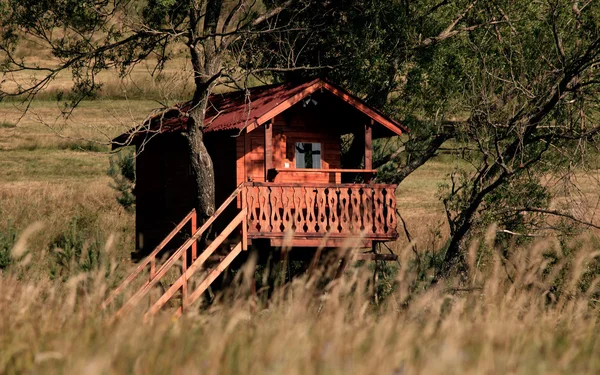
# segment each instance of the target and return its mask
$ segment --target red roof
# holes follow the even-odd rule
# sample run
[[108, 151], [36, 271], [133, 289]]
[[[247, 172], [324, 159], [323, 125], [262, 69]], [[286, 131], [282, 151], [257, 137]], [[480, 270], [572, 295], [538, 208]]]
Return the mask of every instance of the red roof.
[[[255, 87], [250, 89], [221, 94], [214, 94], [210, 96], [206, 115], [204, 132], [231, 130], [242, 130], [249, 127], [249, 131], [271, 119], [301, 100], [319, 89], [325, 89], [342, 99], [393, 132], [399, 135], [408, 130], [404, 126], [388, 117], [347, 92], [327, 81], [320, 79], [316, 79], [300, 84], [287, 83]], [[191, 102], [187, 102], [153, 116], [142, 124], [121, 135], [113, 140], [116, 147], [129, 143], [133, 137], [149, 132], [156, 133], [162, 133], [178, 131], [184, 129], [188, 119], [187, 113], [190, 108]]]

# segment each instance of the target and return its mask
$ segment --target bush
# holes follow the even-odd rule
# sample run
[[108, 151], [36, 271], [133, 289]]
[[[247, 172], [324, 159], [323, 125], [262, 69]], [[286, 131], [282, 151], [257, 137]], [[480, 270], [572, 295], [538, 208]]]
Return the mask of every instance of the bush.
[[100, 268], [100, 259], [103, 243], [95, 236], [90, 237], [86, 228], [95, 225], [87, 223], [87, 219], [80, 217], [73, 217], [67, 230], [54, 238], [50, 245], [54, 259], [54, 261], [50, 268], [50, 274], [51, 278], [61, 277], [66, 280], [70, 275], [82, 272], [88, 272]]
[[135, 179], [135, 152], [131, 146], [122, 150], [110, 158], [110, 165], [107, 173], [113, 180], [111, 187], [118, 192], [117, 200], [120, 205], [124, 207], [127, 211], [131, 212], [135, 210], [135, 197], [134, 193]]
[[11, 225], [9, 225], [6, 233], [0, 232], [0, 270], [6, 269], [11, 265], [12, 261], [11, 252], [14, 245], [16, 241], [16, 232]]

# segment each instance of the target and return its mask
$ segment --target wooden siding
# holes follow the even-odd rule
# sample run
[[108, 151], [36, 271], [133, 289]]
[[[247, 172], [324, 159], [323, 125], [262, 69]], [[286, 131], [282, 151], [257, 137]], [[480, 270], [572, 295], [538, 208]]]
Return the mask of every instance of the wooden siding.
[[[146, 255], [159, 243], [196, 204], [196, 192], [194, 180], [190, 173], [187, 149], [187, 141], [181, 134], [173, 134], [155, 138], [146, 144], [143, 150], [136, 159], [136, 250], [140, 256]], [[176, 238], [174, 244], [181, 240]]]
[[[272, 145], [273, 169], [284, 169], [288, 163], [288, 169], [296, 169], [295, 146], [296, 142], [312, 142], [321, 144], [321, 169], [341, 169], [341, 156], [340, 135], [335, 124], [330, 123], [316, 111], [301, 111], [302, 107], [298, 108], [294, 107], [287, 113], [276, 117], [273, 124]], [[236, 150], [237, 161], [236, 165], [238, 170], [236, 179], [237, 183], [249, 181], [265, 182], [265, 127], [259, 127], [238, 138]], [[329, 183], [341, 183], [340, 173], [303, 172], [288, 172], [275, 175], [273, 182], [306, 182]]]
[[[146, 255], [164, 238], [189, 211], [197, 206], [197, 194], [196, 183], [190, 167], [187, 139], [180, 134], [170, 134], [157, 137], [144, 146], [144, 150], [138, 156], [136, 160], [136, 250], [140, 256]], [[236, 138], [225, 132], [210, 133], [205, 136], [205, 144], [214, 164], [216, 190], [215, 195], [216, 205], [219, 206], [237, 186], [236, 177]], [[215, 224], [215, 230], [221, 229], [235, 214], [235, 207], [230, 207]]]

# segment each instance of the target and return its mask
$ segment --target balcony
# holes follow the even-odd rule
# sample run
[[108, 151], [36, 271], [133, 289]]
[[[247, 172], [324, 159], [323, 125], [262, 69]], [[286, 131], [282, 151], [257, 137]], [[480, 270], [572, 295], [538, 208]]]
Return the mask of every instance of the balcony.
[[326, 237], [332, 240], [343, 240], [349, 238], [358, 238], [368, 241], [387, 241], [397, 239], [396, 199], [395, 194], [396, 185], [370, 184], [339, 184], [251, 182], [245, 184], [242, 193], [242, 205], [247, 208], [248, 239], [269, 238], [282, 240], [289, 231], [293, 233], [294, 242], [305, 240], [307, 244]]

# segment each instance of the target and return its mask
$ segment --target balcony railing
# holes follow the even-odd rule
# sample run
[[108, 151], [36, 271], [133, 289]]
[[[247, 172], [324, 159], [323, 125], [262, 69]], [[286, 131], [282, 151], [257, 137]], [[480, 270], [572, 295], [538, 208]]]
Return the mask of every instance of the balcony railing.
[[326, 234], [332, 238], [360, 237], [375, 240], [397, 239], [395, 185], [369, 184], [327, 184], [273, 183], [251, 182], [246, 184], [242, 196], [243, 205], [247, 208], [248, 237], [253, 238], [264, 238], [281, 237], [291, 230], [296, 238], [322, 237]]

